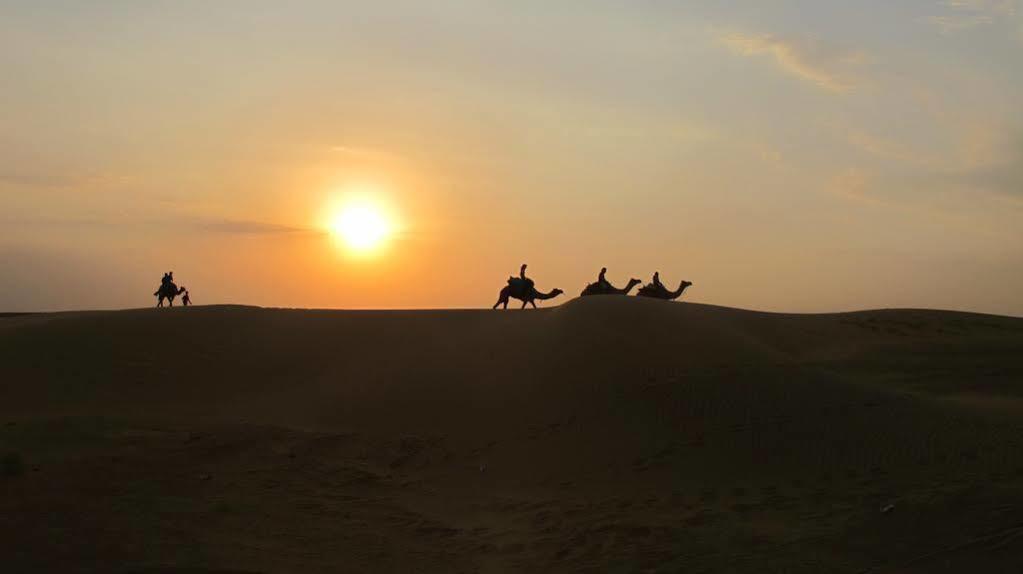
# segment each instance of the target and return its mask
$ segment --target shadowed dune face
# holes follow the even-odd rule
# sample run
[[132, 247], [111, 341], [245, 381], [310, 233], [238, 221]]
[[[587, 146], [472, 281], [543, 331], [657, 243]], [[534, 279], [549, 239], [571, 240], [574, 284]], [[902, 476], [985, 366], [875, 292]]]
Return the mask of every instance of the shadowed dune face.
[[[345, 312], [223, 307], [0, 317], [0, 444], [26, 461], [26, 473], [4, 480], [3, 515], [18, 517], [1, 534], [20, 548], [11, 564], [27, 569], [113, 562], [130, 567], [257, 571], [420, 570], [633, 571], [656, 567], [700, 571], [854, 572], [882, 566], [905, 572], [995, 570], [1023, 559], [1018, 540], [1023, 516], [1023, 319], [925, 310], [894, 310], [825, 315], [783, 315], [634, 298], [596, 297], [536, 312], [447, 311]], [[71, 535], [62, 553], [44, 552], [56, 527]]]

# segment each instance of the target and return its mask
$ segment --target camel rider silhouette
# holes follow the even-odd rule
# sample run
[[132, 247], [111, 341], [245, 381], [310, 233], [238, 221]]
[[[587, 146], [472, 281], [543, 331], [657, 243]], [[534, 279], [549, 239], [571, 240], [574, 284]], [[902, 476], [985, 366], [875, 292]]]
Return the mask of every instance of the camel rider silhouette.
[[597, 283], [603, 288], [609, 288], [611, 287], [610, 283], [606, 280], [605, 275], [607, 270], [605, 266], [599, 271], [598, 279]]
[[161, 280], [161, 285], [159, 289], [153, 295], [159, 295], [160, 291], [169, 286], [173, 286], [173, 272], [171, 271], [164, 274]]
[[529, 278], [526, 275], [527, 264], [522, 264], [519, 275], [518, 277], [510, 277], [508, 281], [509, 285], [515, 289], [523, 293], [533, 288], [535, 283]]
[[667, 291], [667, 289], [661, 282], [659, 276], [659, 272], [655, 272], [653, 276], [652, 283], [658, 290], [662, 290]]

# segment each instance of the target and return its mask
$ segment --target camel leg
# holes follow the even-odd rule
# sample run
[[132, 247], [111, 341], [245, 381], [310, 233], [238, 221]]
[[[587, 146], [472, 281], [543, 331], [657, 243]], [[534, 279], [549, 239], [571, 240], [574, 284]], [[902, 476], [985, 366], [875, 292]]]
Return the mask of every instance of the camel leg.
[[507, 287], [500, 289], [498, 300], [493, 307], [495, 310], [498, 306], [503, 305], [503, 308], [506, 309], [509, 301], [509, 295], [508, 288]]
[[528, 301], [523, 301], [521, 308], [521, 309], [525, 309], [528, 303]]
[[531, 300], [530, 303], [535, 310], [537, 307], [535, 303], [535, 301]]

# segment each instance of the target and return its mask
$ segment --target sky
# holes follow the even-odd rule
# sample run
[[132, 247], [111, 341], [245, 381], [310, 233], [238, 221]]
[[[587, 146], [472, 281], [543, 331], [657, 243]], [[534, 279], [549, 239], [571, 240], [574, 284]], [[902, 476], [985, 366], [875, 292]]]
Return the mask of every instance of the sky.
[[[490, 307], [507, 278], [525, 262], [539, 289], [561, 288], [574, 297], [605, 266], [616, 285], [658, 271], [666, 284], [693, 281], [686, 300], [769, 311], [822, 312], [887, 307], [928, 307], [1023, 315], [1023, 0], [701, 1], [633, 0], [344, 2], [340, 1], [4, 1], [0, 12], [0, 311], [147, 307], [164, 271], [171, 270], [199, 304], [232, 303], [287, 307], [364, 308]], [[333, 211], [354, 198], [377, 205], [392, 223], [392, 235], [371, 254], [351, 252], [329, 230]]]

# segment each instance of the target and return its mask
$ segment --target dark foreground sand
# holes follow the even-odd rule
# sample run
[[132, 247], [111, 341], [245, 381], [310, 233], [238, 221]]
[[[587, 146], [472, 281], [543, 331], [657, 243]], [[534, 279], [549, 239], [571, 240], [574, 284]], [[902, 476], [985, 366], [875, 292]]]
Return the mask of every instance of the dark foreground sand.
[[1023, 320], [952, 312], [897, 310], [825, 315], [781, 315], [638, 299], [600, 298], [535, 312], [336, 312], [223, 307], [0, 317], [0, 572], [267, 572], [742, 572], [769, 573], [1022, 572], [1023, 568]]

